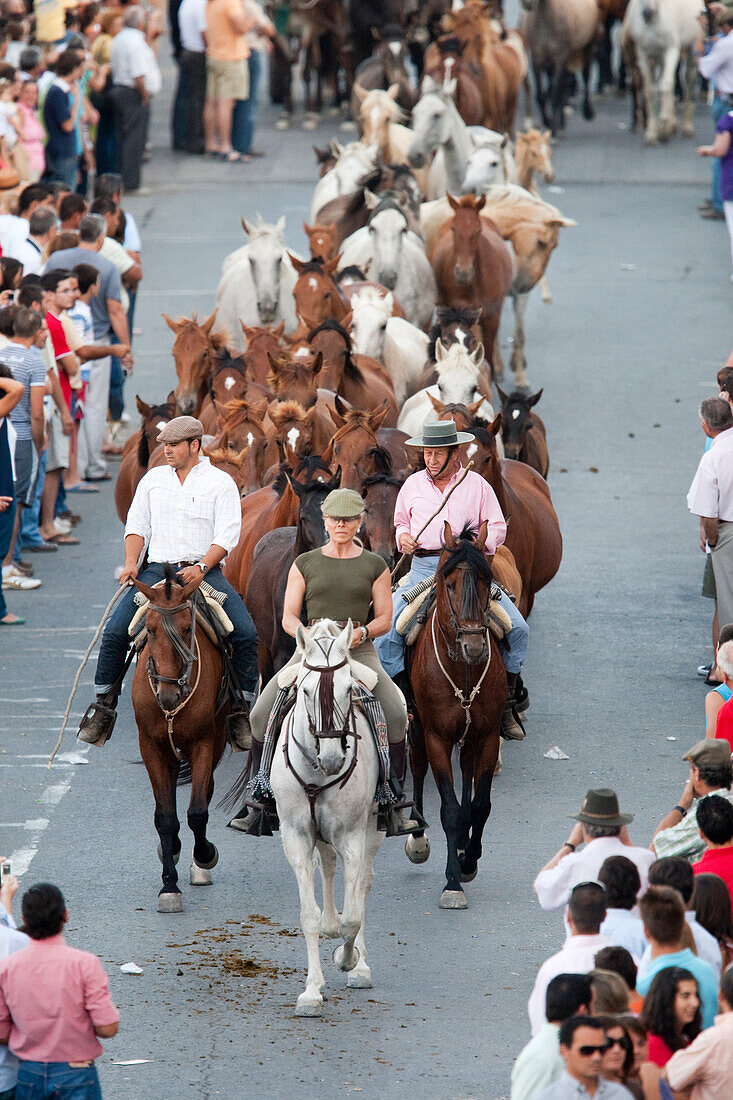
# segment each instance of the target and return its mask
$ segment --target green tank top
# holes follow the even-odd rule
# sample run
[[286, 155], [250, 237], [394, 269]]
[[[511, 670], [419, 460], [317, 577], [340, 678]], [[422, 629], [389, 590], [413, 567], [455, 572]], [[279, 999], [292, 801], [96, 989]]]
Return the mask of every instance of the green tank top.
[[338, 559], [325, 556], [319, 548], [296, 557], [295, 564], [305, 581], [306, 588], [305, 597], [307, 620], [327, 618], [339, 621], [352, 620], [365, 624], [372, 599], [372, 584], [388, 567], [380, 556], [364, 549], [358, 558]]

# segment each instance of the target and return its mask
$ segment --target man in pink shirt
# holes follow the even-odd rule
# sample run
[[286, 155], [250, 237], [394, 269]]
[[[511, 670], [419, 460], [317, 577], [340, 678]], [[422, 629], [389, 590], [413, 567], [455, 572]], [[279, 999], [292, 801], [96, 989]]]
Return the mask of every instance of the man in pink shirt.
[[110, 997], [107, 976], [97, 956], [67, 946], [61, 934], [68, 917], [64, 899], [57, 887], [49, 884], [36, 884], [25, 893], [22, 903], [22, 917], [30, 942], [26, 948], [0, 962], [0, 1043], [7, 1045], [19, 1060], [17, 1098], [31, 1096], [36, 1100], [49, 1100], [61, 1094], [69, 1100], [101, 1100], [101, 1091], [94, 1061], [103, 1051], [98, 1037], [109, 1038], [117, 1034], [119, 1014]]
[[[394, 680], [404, 672], [404, 639], [395, 629], [397, 619], [406, 606], [402, 593], [417, 583], [435, 574], [442, 549], [443, 526], [446, 520], [457, 538], [465, 528], [476, 533], [483, 520], [489, 524], [485, 552], [491, 556], [506, 539], [506, 522], [493, 488], [478, 474], [470, 470], [440, 512], [428, 525], [417, 540], [417, 535], [464, 473], [457, 455], [458, 445], [474, 440], [470, 433], [458, 432], [452, 420], [425, 424], [421, 436], [406, 440], [406, 446], [422, 447], [425, 467], [407, 478], [397, 498], [394, 518], [398, 549], [413, 556], [410, 571], [403, 586], [396, 590], [393, 597], [393, 620], [390, 632], [376, 639], [375, 644], [381, 664]], [[499, 601], [511, 620], [512, 628], [501, 647], [507, 673], [509, 696], [502, 722], [502, 736], [508, 739], [523, 740], [525, 732], [516, 712], [517, 681], [526, 655], [528, 640], [528, 627], [521, 614], [506, 594], [502, 592]]]

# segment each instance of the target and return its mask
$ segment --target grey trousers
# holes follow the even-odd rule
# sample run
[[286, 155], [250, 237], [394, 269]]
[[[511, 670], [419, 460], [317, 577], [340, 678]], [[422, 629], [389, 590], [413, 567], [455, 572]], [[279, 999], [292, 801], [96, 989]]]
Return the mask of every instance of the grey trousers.
[[145, 104], [135, 89], [116, 84], [112, 86], [111, 96], [114, 107], [115, 127], [117, 142], [117, 159], [118, 171], [122, 175], [125, 191], [137, 190], [140, 186], [142, 162], [146, 144], [149, 120], [149, 105]]
[[[378, 681], [373, 691], [374, 696], [378, 699], [384, 711], [388, 729], [388, 738], [391, 743], [399, 743], [405, 739], [407, 724], [407, 713], [403, 695], [384, 670], [381, 665], [372, 641], [368, 641], [351, 651], [354, 658], [378, 674]], [[278, 689], [276, 674], [262, 690], [250, 713], [250, 722], [254, 738], [260, 742], [264, 741], [267, 723]], [[286, 667], [298, 664], [302, 658], [297, 650]]]
[[711, 555], [716, 587], [718, 616], [720, 628], [729, 624], [733, 624], [733, 522], [721, 521], [719, 527], [718, 542]]

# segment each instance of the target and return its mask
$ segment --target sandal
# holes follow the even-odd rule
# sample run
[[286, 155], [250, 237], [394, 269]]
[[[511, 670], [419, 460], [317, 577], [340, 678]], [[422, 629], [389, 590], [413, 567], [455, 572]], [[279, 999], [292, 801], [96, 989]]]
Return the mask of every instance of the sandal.
[[80, 540], [69, 534], [65, 533], [61, 533], [50, 537], [47, 541], [55, 545], [80, 545]]

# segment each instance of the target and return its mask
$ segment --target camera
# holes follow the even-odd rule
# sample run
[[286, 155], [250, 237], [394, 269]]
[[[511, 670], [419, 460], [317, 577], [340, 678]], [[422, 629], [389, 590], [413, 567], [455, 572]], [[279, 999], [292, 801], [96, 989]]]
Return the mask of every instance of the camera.
[[8, 878], [12, 877], [12, 868], [10, 862], [4, 862], [0, 867], [0, 882], [4, 882]]

